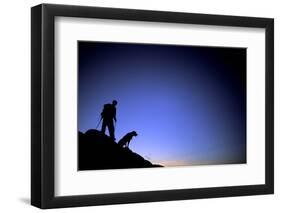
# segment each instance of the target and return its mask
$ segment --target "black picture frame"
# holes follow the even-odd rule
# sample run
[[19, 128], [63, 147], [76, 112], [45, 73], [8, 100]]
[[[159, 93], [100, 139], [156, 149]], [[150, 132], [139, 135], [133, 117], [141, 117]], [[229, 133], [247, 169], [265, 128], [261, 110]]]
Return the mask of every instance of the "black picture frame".
[[[42, 209], [50, 208], [71, 207], [97, 205], [129, 203], [161, 201], [204, 198], [213, 198], [220, 197], [270, 194], [274, 193], [274, 83], [274, 20], [270, 18], [263, 18], [217, 15], [155, 11], [107, 8], [97, 7], [74, 6], [46, 4], [42, 4], [31, 8], [31, 98], [31, 191], [31, 204]], [[54, 97], [55, 93], [54, 76], [54, 21], [57, 16], [70, 17], [94, 18], [137, 21], [171, 23], [210, 25], [258, 28], [264, 28], [266, 36], [265, 60], [266, 105], [266, 120], [265, 155], [265, 184], [259, 185], [231, 186], [207, 188], [136, 192], [122, 193], [103, 194], [63, 196], [56, 197], [54, 193], [55, 186], [54, 153], [55, 110], [54, 106], [55, 102]]]

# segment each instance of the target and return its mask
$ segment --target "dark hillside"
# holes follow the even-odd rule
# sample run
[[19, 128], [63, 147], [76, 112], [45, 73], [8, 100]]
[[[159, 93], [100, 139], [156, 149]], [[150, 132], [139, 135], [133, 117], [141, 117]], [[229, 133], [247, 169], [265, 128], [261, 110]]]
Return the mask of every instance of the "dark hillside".
[[84, 133], [79, 132], [78, 145], [78, 170], [90, 170], [111, 169], [134, 168], [163, 167], [160, 165], [154, 165], [150, 162], [146, 160], [141, 156], [127, 148], [123, 148], [116, 143], [109, 137], [103, 134], [99, 131], [94, 129], [91, 129]]

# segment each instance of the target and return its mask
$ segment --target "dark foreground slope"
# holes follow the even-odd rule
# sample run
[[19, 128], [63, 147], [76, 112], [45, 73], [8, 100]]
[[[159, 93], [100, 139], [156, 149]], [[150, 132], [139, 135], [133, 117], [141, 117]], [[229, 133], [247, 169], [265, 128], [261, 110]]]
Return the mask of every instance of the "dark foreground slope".
[[107, 136], [101, 133], [100, 131], [92, 129], [93, 130], [89, 130], [84, 134], [79, 131], [78, 146], [78, 170], [88, 170], [111, 169], [136, 168], [161, 167], [161, 165], [154, 165], [136, 153], [132, 152], [130, 149], [121, 147]]

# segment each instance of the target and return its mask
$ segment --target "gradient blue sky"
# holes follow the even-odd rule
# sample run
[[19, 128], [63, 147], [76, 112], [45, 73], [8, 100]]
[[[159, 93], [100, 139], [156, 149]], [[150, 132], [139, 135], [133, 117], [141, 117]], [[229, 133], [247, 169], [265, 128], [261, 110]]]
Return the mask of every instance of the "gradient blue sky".
[[84, 132], [90, 129], [96, 128], [104, 103], [110, 103], [114, 99], [118, 100], [116, 135], [117, 140], [127, 133], [134, 130], [138, 132], [138, 136], [131, 141], [130, 148], [135, 152], [154, 163], [159, 163], [165, 166], [184, 165], [211, 164], [246, 163], [246, 49], [238, 48], [216, 48], [206, 47], [125, 43], [99, 42], [80, 42], [78, 44], [78, 55], [79, 59], [78, 72], [78, 125], [79, 131]]

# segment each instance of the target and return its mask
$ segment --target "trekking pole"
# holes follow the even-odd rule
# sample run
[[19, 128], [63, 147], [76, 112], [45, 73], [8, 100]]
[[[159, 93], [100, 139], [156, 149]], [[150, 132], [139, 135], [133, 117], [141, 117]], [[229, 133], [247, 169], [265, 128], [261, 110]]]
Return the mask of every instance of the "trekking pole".
[[101, 122], [102, 118], [103, 117], [101, 117], [96, 127], [96, 130], [98, 128]]

